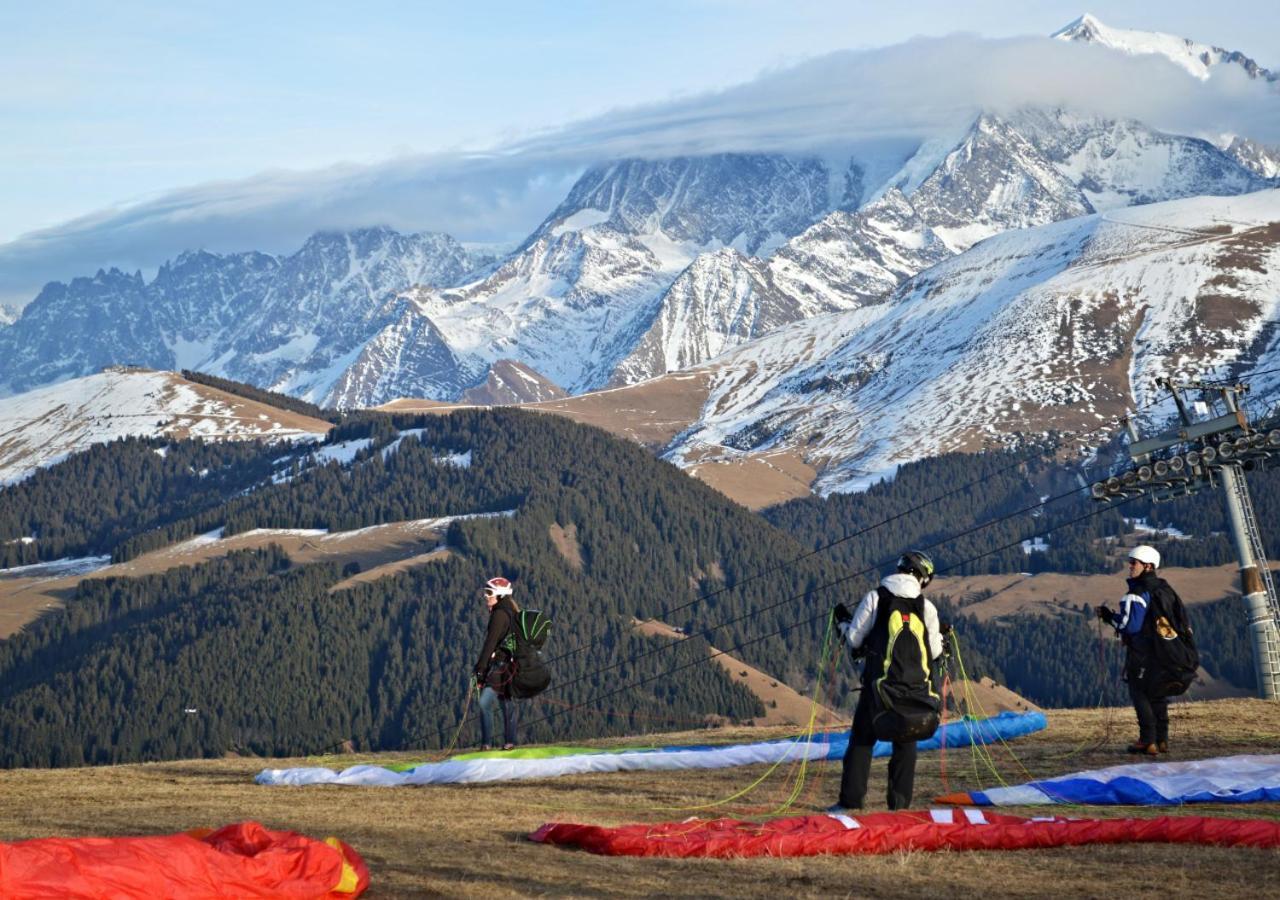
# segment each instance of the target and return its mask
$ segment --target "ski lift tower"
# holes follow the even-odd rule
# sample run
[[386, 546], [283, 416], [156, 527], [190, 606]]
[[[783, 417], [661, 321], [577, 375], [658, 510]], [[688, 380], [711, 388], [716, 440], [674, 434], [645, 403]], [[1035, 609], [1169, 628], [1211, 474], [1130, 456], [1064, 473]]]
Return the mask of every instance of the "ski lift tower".
[[[1248, 389], [1246, 385], [1212, 385], [1199, 382], [1178, 383], [1163, 379], [1159, 384], [1171, 391], [1182, 421], [1182, 428], [1142, 440], [1131, 418], [1126, 423], [1134, 469], [1091, 485], [1092, 498], [1100, 501], [1146, 496], [1159, 503], [1221, 484], [1224, 493], [1229, 526], [1239, 560], [1243, 599], [1246, 605], [1260, 696], [1270, 700], [1280, 700], [1280, 600], [1266, 558], [1262, 536], [1243, 472], [1268, 465], [1280, 466], [1280, 419], [1251, 426], [1237, 399]], [[1219, 392], [1225, 413], [1195, 422], [1182, 393], [1187, 389]]]

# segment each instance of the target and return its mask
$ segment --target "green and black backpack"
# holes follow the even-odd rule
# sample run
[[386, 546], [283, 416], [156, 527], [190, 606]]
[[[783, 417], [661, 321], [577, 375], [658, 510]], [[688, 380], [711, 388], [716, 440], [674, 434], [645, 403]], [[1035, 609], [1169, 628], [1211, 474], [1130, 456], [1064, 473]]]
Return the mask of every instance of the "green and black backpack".
[[542, 653], [551, 625], [551, 620], [544, 614], [535, 610], [520, 610], [515, 616], [512, 627], [502, 645], [511, 655], [512, 675], [508, 683], [511, 696], [518, 699], [528, 699], [544, 691], [550, 685], [551, 677]]
[[927, 628], [924, 618], [924, 598], [910, 599], [899, 597], [880, 586], [876, 621], [873, 627], [874, 645], [867, 664], [871, 667], [874, 705], [873, 726], [877, 739], [894, 742], [919, 741], [933, 736], [940, 722], [941, 701], [933, 683]]

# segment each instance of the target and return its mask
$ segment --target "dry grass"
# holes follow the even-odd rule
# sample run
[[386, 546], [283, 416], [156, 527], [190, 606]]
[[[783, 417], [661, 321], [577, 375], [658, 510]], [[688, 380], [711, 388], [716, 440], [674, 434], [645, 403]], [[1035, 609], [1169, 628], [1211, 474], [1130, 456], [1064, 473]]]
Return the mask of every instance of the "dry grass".
[[689, 473], [731, 499], [754, 511], [811, 495], [811, 486], [817, 475], [817, 469], [805, 462], [801, 451], [790, 449], [782, 451], [772, 451], [755, 455], [736, 455], [730, 459], [716, 459], [689, 467]]
[[[169, 832], [250, 818], [315, 835], [338, 834], [364, 854], [373, 875], [369, 897], [653, 896], [789, 898], [795, 896], [1059, 896], [1082, 897], [1276, 896], [1280, 882], [1280, 854], [1273, 851], [1147, 845], [991, 853], [910, 853], [881, 857], [721, 861], [613, 859], [529, 843], [525, 835], [547, 820], [574, 820], [609, 824], [686, 818], [691, 811], [655, 809], [700, 805], [726, 796], [758, 777], [761, 769], [679, 773], [594, 775], [520, 784], [392, 789], [320, 787], [298, 789], [254, 787], [250, 779], [267, 760], [226, 759], [69, 770], [0, 772], [0, 840], [50, 835], [115, 835]], [[1001, 774], [1011, 783], [1025, 778], [1020, 766], [1039, 777], [1122, 762], [1115, 749], [1132, 737], [1131, 710], [1051, 711], [1049, 731], [1016, 741], [1017, 764], [1003, 750], [995, 753]], [[1173, 723], [1174, 759], [1274, 751], [1280, 738], [1280, 705], [1253, 700], [1175, 705]], [[786, 785], [777, 776], [745, 800], [701, 814], [757, 814], [780, 802]], [[812, 813], [834, 800], [839, 765], [823, 765], [795, 809]], [[946, 758], [949, 790], [991, 784], [989, 774], [975, 780], [969, 751], [951, 751]], [[921, 756], [917, 786], [920, 805], [944, 789], [937, 752]], [[1280, 803], [1239, 807], [1197, 806], [1188, 813], [1279, 818]], [[725, 729], [714, 736], [726, 740], [778, 735], [779, 729]], [[1161, 810], [1097, 808], [1070, 812], [1096, 816], [1157, 815]], [[876, 761], [873, 800], [883, 791], [884, 761]], [[671, 736], [671, 740], [706, 740], [706, 732]]]
[[[694, 369], [663, 376], [637, 384], [601, 390], [562, 399], [508, 405], [528, 410], [554, 413], [579, 422], [596, 426], [649, 447], [661, 447], [699, 418], [709, 392], [711, 373], [703, 369]], [[386, 412], [445, 413], [460, 409], [479, 408], [473, 404], [460, 404], [402, 398], [375, 408]]]

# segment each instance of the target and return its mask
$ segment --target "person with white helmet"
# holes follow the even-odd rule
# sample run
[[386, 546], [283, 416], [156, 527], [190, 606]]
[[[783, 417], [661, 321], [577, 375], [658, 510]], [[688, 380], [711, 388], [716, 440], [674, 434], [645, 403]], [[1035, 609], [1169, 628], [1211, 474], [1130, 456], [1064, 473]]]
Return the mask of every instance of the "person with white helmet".
[[[852, 723], [849, 743], [843, 762], [839, 801], [827, 810], [834, 815], [864, 807], [877, 731], [876, 720], [883, 709], [877, 698], [882, 682], [889, 675], [894, 620], [909, 621], [911, 617], [919, 618], [917, 664], [914, 676], [926, 700], [936, 704], [934, 711], [941, 711], [933, 665], [943, 654], [949, 640], [948, 627], [940, 625], [936, 606], [921, 595], [935, 573], [934, 561], [923, 551], [909, 550], [900, 557], [895, 572], [883, 578], [879, 586], [866, 594], [853, 612], [840, 602], [833, 613], [837, 628], [857, 658], [865, 659], [860, 692]], [[893, 744], [888, 769], [887, 807], [892, 810], [908, 808], [912, 804], [918, 736], [884, 736]], [[938, 721], [936, 715], [931, 720], [935, 729]]]
[[519, 609], [514, 599], [512, 583], [509, 579], [499, 576], [488, 580], [481, 591], [489, 613], [485, 642], [473, 672], [475, 689], [479, 691], [478, 700], [481, 730], [481, 750], [490, 750], [493, 745], [493, 714], [500, 707], [503, 720], [504, 743], [502, 749], [511, 750], [516, 746], [517, 708], [510, 691], [512, 668], [507, 638], [514, 628]]
[[1160, 552], [1149, 546], [1134, 547], [1128, 557], [1127, 593], [1121, 598], [1119, 611], [1114, 611], [1103, 605], [1096, 608], [1098, 617], [1115, 628], [1127, 650], [1124, 675], [1139, 724], [1139, 739], [1126, 749], [1130, 753], [1153, 756], [1169, 751], [1168, 687], [1153, 677], [1157, 619], [1161, 628], [1168, 628], [1166, 617], [1171, 618], [1190, 635], [1182, 602], [1171, 586], [1156, 574], [1161, 561]]

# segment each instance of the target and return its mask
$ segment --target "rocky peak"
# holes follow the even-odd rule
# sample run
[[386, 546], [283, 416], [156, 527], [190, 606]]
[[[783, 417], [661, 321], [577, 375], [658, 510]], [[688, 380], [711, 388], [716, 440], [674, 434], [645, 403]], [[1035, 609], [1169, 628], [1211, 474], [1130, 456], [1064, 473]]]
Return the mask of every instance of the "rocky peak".
[[568, 396], [564, 390], [528, 366], [513, 359], [500, 359], [493, 363], [483, 384], [469, 389], [462, 394], [461, 402], [479, 405], [501, 405], [561, 399]]
[[651, 160], [628, 159], [591, 168], [578, 180], [564, 201], [532, 236], [531, 242], [546, 233], [606, 224], [629, 234], [663, 234], [672, 239], [704, 245], [716, 242], [754, 253], [770, 241], [796, 234], [831, 208], [829, 172], [819, 159], [766, 154], [723, 153], [706, 156]]

